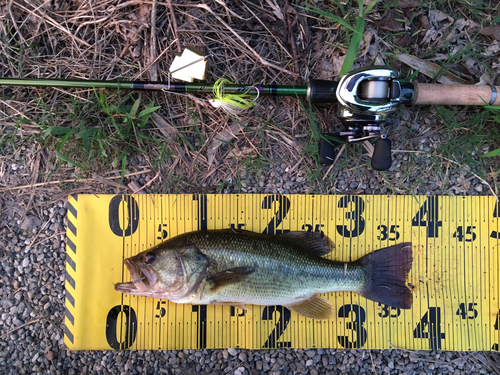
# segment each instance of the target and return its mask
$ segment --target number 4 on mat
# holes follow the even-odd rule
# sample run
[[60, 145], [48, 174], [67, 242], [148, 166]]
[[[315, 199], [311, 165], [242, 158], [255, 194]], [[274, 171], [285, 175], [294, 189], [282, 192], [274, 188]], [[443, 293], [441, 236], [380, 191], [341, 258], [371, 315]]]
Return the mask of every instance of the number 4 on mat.
[[432, 238], [438, 237], [439, 233], [439, 229], [442, 225], [442, 221], [439, 219], [438, 196], [434, 196], [432, 197], [428, 197], [427, 199], [413, 218], [412, 221], [412, 226], [427, 227], [427, 237]]
[[429, 339], [429, 350], [437, 350], [441, 349], [441, 340], [445, 338], [445, 333], [441, 331], [441, 311], [440, 307], [430, 307], [428, 311], [424, 314], [420, 321], [417, 325], [413, 332], [413, 337], [421, 339]]

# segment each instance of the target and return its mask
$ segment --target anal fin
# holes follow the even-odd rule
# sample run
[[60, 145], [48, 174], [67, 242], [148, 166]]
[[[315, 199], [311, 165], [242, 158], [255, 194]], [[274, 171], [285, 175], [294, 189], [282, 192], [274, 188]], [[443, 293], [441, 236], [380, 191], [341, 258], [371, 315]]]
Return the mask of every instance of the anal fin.
[[297, 303], [284, 306], [289, 309], [296, 312], [298, 314], [309, 318], [321, 320], [327, 320], [333, 318], [335, 315], [335, 310], [333, 304], [328, 300], [318, 295], [314, 295], [307, 299]]

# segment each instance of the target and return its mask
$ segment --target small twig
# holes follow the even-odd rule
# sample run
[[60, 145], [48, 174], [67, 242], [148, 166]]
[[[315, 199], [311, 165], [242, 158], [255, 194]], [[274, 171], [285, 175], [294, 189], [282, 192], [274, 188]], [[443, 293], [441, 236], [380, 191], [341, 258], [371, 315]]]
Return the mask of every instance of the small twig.
[[30, 250], [32, 247], [32, 245], [39, 236], [41, 233], [50, 222], [52, 218], [55, 214], [56, 211], [54, 210], [47, 221], [45, 223], [40, 229], [34, 238], [31, 242], [31, 243], [28, 247]]
[[123, 186], [116, 182], [100, 176], [94, 174], [92, 177], [92, 179], [99, 183], [113, 187], [118, 189], [122, 187]]
[[52, 238], [56, 237], [60, 235], [64, 235], [67, 233], [65, 232], [58, 232], [60, 233], [56, 233], [49, 237], [43, 239], [34, 244], [30, 244], [29, 247], [30, 248], [34, 248], [40, 244], [41, 243]]
[[177, 42], [177, 49], [179, 53], [182, 53], [182, 49], [178, 35], [177, 30], [177, 25], [175, 15], [171, 1], [172, 0], [167, 0], [169, 8], [170, 14], [171, 23], [172, 31]]
[[17, 32], [17, 34], [18, 34], [24, 44], [29, 45], [29, 44], [21, 33], [17, 25], [17, 23], [15, 19], [14, 18], [12, 11], [12, 6], [14, 2], [15, 1], [11, 0], [9, 1], [8, 10], [8, 11], [12, 21], [12, 24], [14, 28], [16, 31], [12, 37], [13, 38]]
[[24, 327], [35, 323], [41, 320], [41, 318], [39, 318], [23, 324], [5, 333], [1, 336], [0, 335], [0, 339], [5, 337], [18, 330]]
[[376, 373], [375, 364], [374, 364], [372, 355], [371, 350], [369, 350], [370, 360], [371, 358], [371, 363], [372, 367], [371, 368], [373, 373]]
[[135, 80], [139, 78], [140, 77], [154, 65], [156, 65], [156, 62], [165, 54], [169, 51], [171, 46], [175, 43], [177, 42], [177, 40], [173, 40], [175, 41], [172, 41], [168, 47], [167, 47], [152, 61], [138, 73], [133, 76], [131, 80]]
[[139, 189], [136, 191], [134, 191], [134, 193], [138, 193], [145, 188], [151, 184], [155, 179], [159, 177], [161, 171], [159, 170], [155, 177], [153, 178], [145, 184]]
[[153, 82], [158, 80], [158, 74], [156, 62], [156, 53], [157, 55], [156, 46], [156, 31], [157, 33], [156, 23], [157, 1], [155, 0], [153, 2], [151, 16], [151, 22], [150, 45], [150, 70], [149, 68], [150, 74], [150, 78]]
[[286, 26], [289, 31], [289, 41], [292, 51], [294, 66], [294, 68], [297, 74], [297, 79], [300, 72], [300, 70], [298, 62], [298, 55], [295, 41], [295, 37], [293, 32], [293, 28], [296, 24], [297, 23], [297, 19], [295, 18], [291, 23], [290, 20], [291, 16], [289, 11], [288, 10], [289, 8], [294, 9], [292, 8], [291, 8], [288, 0], [286, 0], [285, 3], [286, 8], [285, 13]]
[[12, 109], [12, 110], [16, 112], [17, 115], [29, 120], [29, 119], [26, 115], [19, 111], [15, 108], [9, 104], [5, 101], [0, 99], [0, 103], [1, 103]]
[[[63, 183], [73, 182], [88, 183], [92, 182], [97, 180], [90, 178], [88, 179], [83, 179], [79, 180], [75, 179], [60, 180], [34, 184], [25, 185], [6, 188], [0, 189], [0, 192], [10, 191], [15, 190], [29, 188], [44, 186]], [[141, 171], [127, 174], [123, 177], [129, 177], [145, 173], [151, 172], [151, 169]], [[111, 179], [121, 178], [121, 176], [108, 177]]]

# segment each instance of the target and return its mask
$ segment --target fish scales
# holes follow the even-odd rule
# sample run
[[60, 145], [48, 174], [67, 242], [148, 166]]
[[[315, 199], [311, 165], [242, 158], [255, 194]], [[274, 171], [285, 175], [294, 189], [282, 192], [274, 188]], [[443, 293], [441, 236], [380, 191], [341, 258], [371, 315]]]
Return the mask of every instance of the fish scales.
[[263, 305], [288, 303], [292, 300], [298, 300], [303, 299], [312, 294], [332, 292], [342, 290], [359, 291], [364, 283], [364, 273], [359, 265], [350, 264], [345, 271], [345, 263], [336, 262], [315, 256], [307, 252], [299, 245], [281, 240], [279, 236], [254, 235], [248, 236], [241, 236], [236, 233], [210, 233], [196, 232], [186, 236], [189, 241], [196, 245], [209, 261], [209, 273], [213, 274], [237, 267], [255, 267], [255, 271], [241, 282], [226, 286], [222, 291], [211, 292], [210, 287], [206, 285], [200, 299], [189, 302], [201, 304], [212, 301], [223, 302], [231, 302], [245, 300], [249, 303]]
[[179, 303], [230, 305], [246, 309], [246, 304], [273, 305], [283, 305], [303, 316], [319, 319], [330, 319], [336, 314], [335, 309], [330, 301], [320, 296], [320, 294], [338, 291], [349, 291], [356, 292], [371, 300], [399, 308], [410, 308], [412, 303], [412, 292], [406, 285], [406, 279], [412, 265], [412, 249], [410, 243], [402, 243], [370, 253], [355, 261], [347, 263], [330, 260], [322, 257], [330, 252], [333, 245], [327, 238], [321, 239], [318, 233], [293, 232], [272, 236], [241, 230], [229, 229], [186, 233], [168, 240], [125, 261], [133, 281], [114, 285], [119, 292], [149, 297], [164, 298]]

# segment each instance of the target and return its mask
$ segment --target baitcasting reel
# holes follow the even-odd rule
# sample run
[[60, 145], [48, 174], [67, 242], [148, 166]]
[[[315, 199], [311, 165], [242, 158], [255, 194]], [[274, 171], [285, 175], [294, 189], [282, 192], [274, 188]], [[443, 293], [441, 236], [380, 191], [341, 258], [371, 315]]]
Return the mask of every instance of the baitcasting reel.
[[334, 149], [335, 140], [351, 142], [361, 141], [369, 139], [376, 139], [374, 152], [371, 161], [372, 168], [381, 171], [389, 169], [391, 165], [391, 141], [381, 131], [389, 113], [393, 111], [399, 104], [410, 104], [414, 97], [414, 84], [397, 81], [396, 71], [383, 67], [357, 69], [347, 74], [337, 83], [331, 81], [311, 80], [308, 87], [308, 96], [312, 103], [339, 102], [338, 115], [346, 131], [329, 133], [320, 141], [320, 163], [325, 164], [332, 164], [335, 156]]

